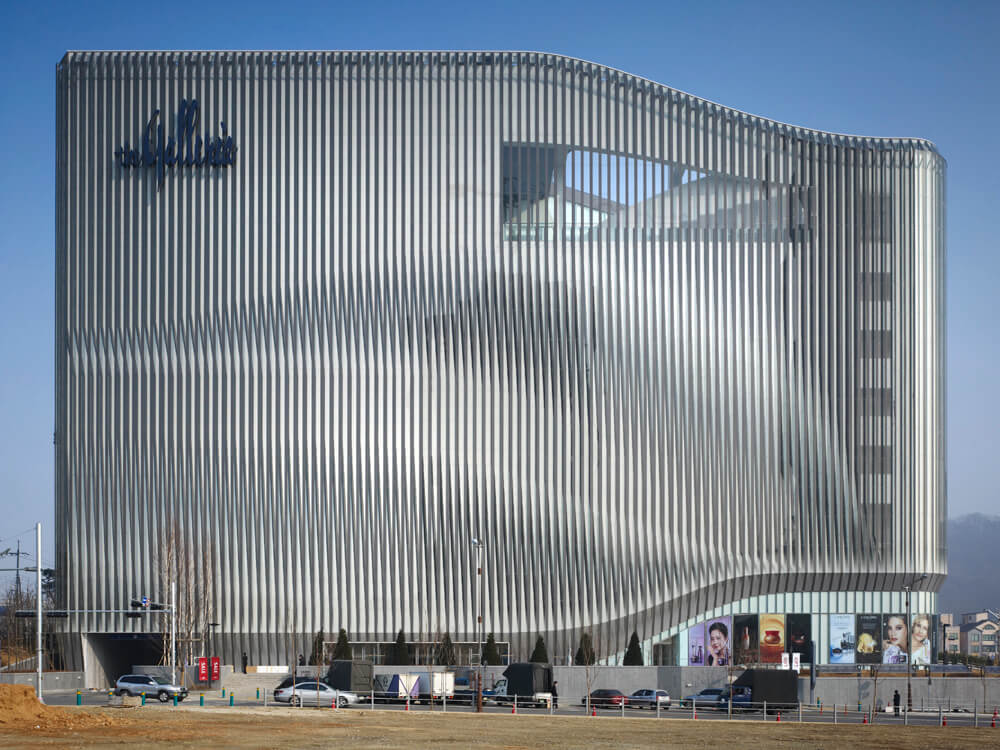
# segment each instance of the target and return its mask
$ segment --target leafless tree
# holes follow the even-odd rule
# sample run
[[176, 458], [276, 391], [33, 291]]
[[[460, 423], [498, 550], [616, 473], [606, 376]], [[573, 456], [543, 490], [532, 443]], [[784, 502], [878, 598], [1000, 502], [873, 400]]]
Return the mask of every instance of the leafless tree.
[[[197, 540], [193, 539], [179, 523], [175, 521], [168, 525], [166, 534], [161, 543], [157, 567], [160, 579], [160, 599], [169, 606], [172, 586], [176, 583], [176, 631], [178, 660], [182, 666], [193, 663], [195, 655], [201, 651], [195, 645], [203, 643], [207, 625], [213, 613], [213, 590], [214, 566], [210, 548]], [[170, 616], [161, 618], [164, 645], [162, 663], [169, 664]]]

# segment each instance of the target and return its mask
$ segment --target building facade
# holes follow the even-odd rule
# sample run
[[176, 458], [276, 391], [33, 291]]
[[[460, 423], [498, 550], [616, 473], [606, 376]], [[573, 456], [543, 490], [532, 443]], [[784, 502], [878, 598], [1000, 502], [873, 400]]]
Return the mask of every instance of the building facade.
[[[71, 52], [57, 65], [56, 468], [58, 563], [67, 608], [115, 610], [141, 594], [166, 601], [175, 579], [186, 642], [254, 663], [288, 663], [321, 630], [371, 642], [392, 640], [401, 628], [414, 641], [477, 641], [483, 628], [525, 659], [539, 633], [560, 664], [589, 631], [601, 659], [616, 660], [635, 630], [647, 653], [686, 664], [709, 658], [708, 621], [724, 619], [734, 652], [750, 637], [751, 614], [757, 659], [806, 638], [824, 654], [847, 650], [839, 615], [887, 617], [903, 609], [902, 588], [915, 582], [914, 612], [933, 612], [945, 564], [944, 379], [944, 160], [926, 140], [835, 135], [748, 115], [607, 67], [556, 55], [515, 52]], [[68, 626], [86, 653], [111, 636], [165, 630], [152, 615], [132, 619], [113, 613], [75, 615]]]

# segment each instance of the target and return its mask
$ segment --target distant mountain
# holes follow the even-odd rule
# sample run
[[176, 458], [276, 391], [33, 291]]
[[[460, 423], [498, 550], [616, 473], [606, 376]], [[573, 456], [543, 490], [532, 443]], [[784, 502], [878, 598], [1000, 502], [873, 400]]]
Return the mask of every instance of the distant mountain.
[[1000, 516], [991, 516], [980, 514], [971, 514], [949, 520], [947, 529], [948, 561], [948, 576], [939, 593], [939, 612], [956, 614], [989, 608], [1000, 609], [1000, 578], [997, 574], [998, 548], [1000, 544]]

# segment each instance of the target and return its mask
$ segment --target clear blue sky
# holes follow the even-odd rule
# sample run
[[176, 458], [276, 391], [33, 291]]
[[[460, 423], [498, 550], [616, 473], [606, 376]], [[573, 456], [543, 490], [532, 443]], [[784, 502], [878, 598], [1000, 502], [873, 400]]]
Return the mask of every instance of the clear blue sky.
[[[1000, 362], [1000, 247], [1000, 103], [1000, 3], [699, 2], [686, 6], [659, 2], [459, 3], [204, 2], [122, 3], [52, 1], [7, 4], [0, 42], [0, 321], [0, 551], [10, 543], [11, 537], [41, 519], [47, 531], [45, 562], [51, 563], [53, 380], [54, 107], [55, 65], [67, 49], [527, 49], [560, 53], [599, 62], [740, 109], [790, 123], [838, 132], [878, 136], [918, 136], [934, 141], [948, 161], [948, 459], [950, 515], [998, 511], [1000, 479], [1000, 397], [997, 373]], [[33, 549], [33, 534], [22, 537]]]

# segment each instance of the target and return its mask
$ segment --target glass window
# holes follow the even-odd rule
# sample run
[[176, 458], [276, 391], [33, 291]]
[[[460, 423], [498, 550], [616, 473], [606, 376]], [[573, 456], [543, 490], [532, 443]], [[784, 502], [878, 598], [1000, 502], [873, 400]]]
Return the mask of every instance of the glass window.
[[858, 344], [859, 352], [859, 357], [872, 359], [892, 357], [893, 341], [892, 331], [886, 330], [864, 330], [859, 332], [859, 340]]

